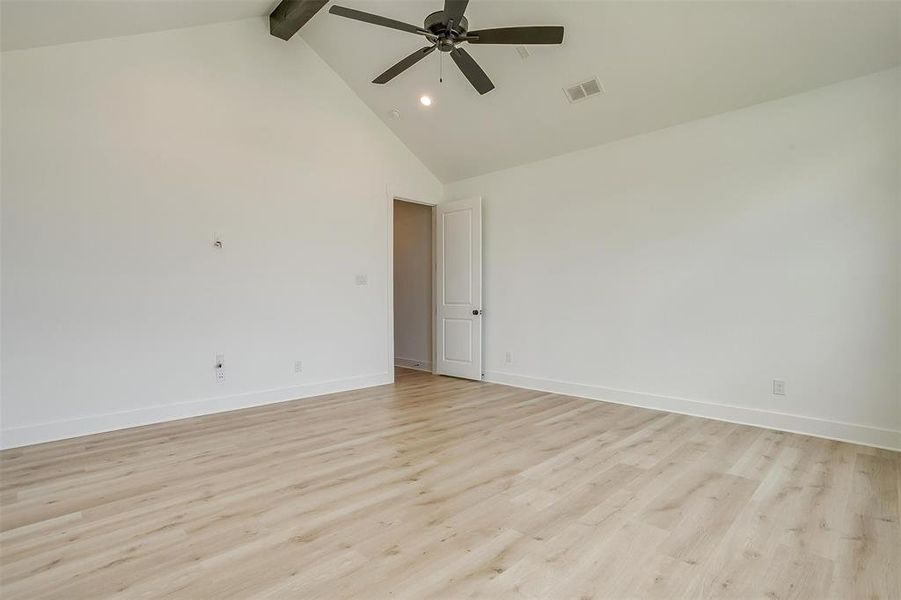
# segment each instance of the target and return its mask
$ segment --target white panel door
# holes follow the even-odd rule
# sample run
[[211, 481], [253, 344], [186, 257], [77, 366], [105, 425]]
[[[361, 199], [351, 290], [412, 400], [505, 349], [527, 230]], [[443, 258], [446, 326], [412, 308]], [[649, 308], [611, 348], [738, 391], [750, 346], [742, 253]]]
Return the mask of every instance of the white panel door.
[[477, 380], [482, 379], [481, 338], [482, 301], [481, 294], [481, 198], [470, 199], [437, 205], [437, 270], [436, 373]]

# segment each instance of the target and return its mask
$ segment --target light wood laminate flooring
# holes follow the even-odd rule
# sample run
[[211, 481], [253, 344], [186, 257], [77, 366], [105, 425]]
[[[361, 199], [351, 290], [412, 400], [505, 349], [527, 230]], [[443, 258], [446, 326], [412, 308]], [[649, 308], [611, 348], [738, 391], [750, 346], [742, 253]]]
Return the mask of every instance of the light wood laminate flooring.
[[0, 583], [4, 600], [46, 598], [369, 598], [901, 598], [900, 454], [840, 442], [595, 401], [399, 370], [396, 384], [26, 447], [0, 452]]

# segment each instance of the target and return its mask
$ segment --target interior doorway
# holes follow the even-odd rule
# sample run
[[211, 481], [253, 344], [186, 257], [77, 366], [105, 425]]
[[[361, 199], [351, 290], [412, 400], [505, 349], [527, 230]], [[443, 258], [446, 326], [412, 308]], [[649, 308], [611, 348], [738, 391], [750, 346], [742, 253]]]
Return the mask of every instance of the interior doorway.
[[394, 198], [393, 204], [393, 310], [394, 366], [430, 372], [434, 371], [434, 278], [435, 268], [434, 241], [435, 207]]

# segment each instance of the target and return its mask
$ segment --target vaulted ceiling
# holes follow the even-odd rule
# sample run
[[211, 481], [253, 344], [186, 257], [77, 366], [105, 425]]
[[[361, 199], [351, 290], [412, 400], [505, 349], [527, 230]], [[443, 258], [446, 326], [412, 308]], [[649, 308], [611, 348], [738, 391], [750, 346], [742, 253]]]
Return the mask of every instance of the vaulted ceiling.
[[[436, 52], [383, 87], [369, 82], [393, 63], [424, 44], [418, 36], [343, 19], [322, 11], [300, 31], [305, 39], [441, 180], [455, 180], [619, 139], [784, 96], [898, 65], [901, 60], [901, 3], [835, 2], [685, 2], [499, 1], [473, 0], [467, 11], [471, 30], [509, 25], [560, 24], [567, 28], [562, 47], [534, 46], [525, 61], [509, 46], [471, 46], [467, 48], [495, 83], [496, 89], [480, 97], [444, 55], [444, 83], [439, 83], [439, 56]], [[442, 5], [440, 1], [365, 2], [341, 0], [342, 4], [416, 24]], [[571, 105], [562, 88], [595, 76], [601, 81], [606, 93]], [[435, 102], [427, 109], [417, 102], [422, 93], [431, 95]], [[399, 120], [390, 116], [393, 109], [400, 111]]]
[[[901, 2], [784, 1], [654, 2], [472, 0], [466, 13], [472, 30], [511, 25], [558, 24], [567, 27], [563, 46], [529, 46], [531, 55], [523, 60], [513, 46], [471, 46], [467, 48], [493, 80], [497, 89], [480, 97], [446, 57], [436, 52], [386, 85], [371, 84], [373, 77], [424, 44], [422, 37], [336, 17], [322, 9], [300, 32], [304, 39], [441, 180], [451, 181], [588, 147], [819, 87], [901, 64]], [[2, 34], [4, 50], [176, 28], [268, 14], [277, 2], [272, 0], [2, 0]], [[441, 7], [442, 1], [332, 0], [339, 4], [416, 24]], [[583, 102], [569, 103], [562, 88], [596, 76], [606, 92]], [[418, 101], [424, 93], [435, 101], [428, 109]]]
[[279, 0], [0, 0], [0, 47], [3, 51], [161, 31], [237, 20], [269, 14]]

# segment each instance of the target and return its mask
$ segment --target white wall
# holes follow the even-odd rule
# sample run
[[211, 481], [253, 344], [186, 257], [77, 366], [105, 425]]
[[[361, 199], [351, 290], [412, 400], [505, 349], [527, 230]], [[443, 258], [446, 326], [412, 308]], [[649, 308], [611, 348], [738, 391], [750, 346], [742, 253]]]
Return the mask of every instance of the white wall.
[[[439, 200], [442, 186], [297, 35], [289, 44], [270, 36], [265, 18], [122, 38], [2, 53], [2, 444], [8, 446], [391, 381], [387, 322], [388, 194], [427, 200]], [[217, 353], [225, 354], [226, 382], [216, 384], [213, 365]], [[222, 232], [224, 249], [212, 249], [213, 231]], [[355, 286], [356, 274], [367, 274], [369, 286]], [[295, 360], [303, 360], [303, 372], [294, 373]]]
[[[298, 37], [287, 44], [268, 35], [263, 19], [2, 54], [2, 228], [0, 433], [4, 447], [390, 381], [387, 300], [389, 195], [435, 201], [443, 193], [439, 183]], [[445, 197], [484, 196], [486, 371], [492, 380], [901, 447], [901, 258], [899, 73], [897, 69], [762, 105], [447, 186]], [[217, 385], [212, 362], [224, 352], [227, 381]], [[787, 380], [787, 397], [770, 394], [773, 378]], [[224, 249], [212, 249], [212, 232], [223, 233]], [[366, 273], [369, 286], [354, 286], [355, 275]]]
[[403, 201], [394, 201], [394, 344], [395, 364], [399, 366], [415, 367], [431, 371], [432, 353], [432, 207]]
[[[446, 186], [448, 200], [482, 194], [484, 202], [485, 367], [490, 380], [901, 448], [901, 320], [899, 138], [901, 71], [896, 69], [799, 95]], [[787, 381], [787, 396], [772, 395], [772, 379]]]

